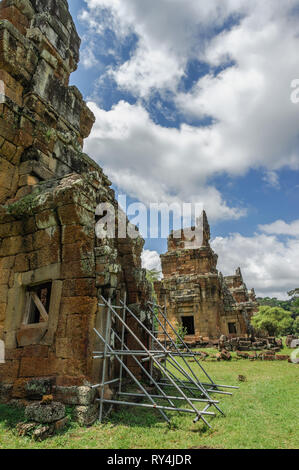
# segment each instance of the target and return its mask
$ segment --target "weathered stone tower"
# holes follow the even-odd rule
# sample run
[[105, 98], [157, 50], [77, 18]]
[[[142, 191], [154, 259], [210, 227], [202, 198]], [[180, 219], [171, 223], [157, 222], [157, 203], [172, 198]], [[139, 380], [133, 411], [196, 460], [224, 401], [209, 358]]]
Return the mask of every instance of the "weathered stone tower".
[[[239, 296], [237, 290], [229, 290], [233, 286], [217, 270], [217, 256], [209, 245], [210, 229], [206, 214], [205, 211], [197, 222], [197, 226], [183, 231], [172, 232], [168, 240], [168, 253], [161, 255], [163, 279], [155, 284], [155, 288], [160, 305], [166, 305], [168, 318], [173, 325], [183, 325], [187, 330], [187, 335], [192, 340], [198, 340], [200, 336], [205, 338], [216, 339], [222, 334], [235, 336], [247, 334], [248, 328], [244, 315], [247, 311], [249, 320], [251, 311], [253, 310], [252, 303], [244, 304], [245, 298]], [[246, 287], [242, 280], [242, 293], [246, 292], [246, 299], [249, 300]]]
[[80, 41], [65, 0], [2, 0], [0, 8], [0, 78], [2, 85], [0, 112], [0, 339], [5, 341], [5, 364], [0, 365], [0, 395], [4, 399], [29, 397], [33, 378], [47, 378], [50, 389], [63, 401], [82, 405], [74, 388], [70, 399], [68, 390], [63, 396], [62, 388], [97, 382], [102, 361], [92, 361], [92, 349], [101, 347], [95, 341], [93, 327], [104, 329], [105, 316], [98, 304], [99, 295], [112, 298], [115, 304], [126, 292], [128, 304], [137, 304], [137, 310], [142, 308], [148, 289], [140, 257], [144, 243], [140, 236], [133, 240], [127, 238], [99, 240], [95, 235], [95, 209], [100, 202], [108, 202], [118, 209], [111, 184], [98, 165], [82, 151], [83, 139], [89, 135], [95, 119], [77, 88], [68, 86], [70, 74], [77, 68]]
[[[244, 282], [240, 267], [236, 271], [235, 275], [227, 276], [224, 277], [224, 281], [230, 292], [235, 300], [234, 311], [237, 315], [242, 326], [241, 329], [242, 331], [247, 330], [251, 331], [250, 322], [253, 315], [257, 312], [258, 308], [258, 304], [255, 293], [254, 289], [248, 290]], [[232, 323], [229, 329], [229, 333], [234, 333], [235, 329], [233, 325], [234, 322], [232, 317]]]

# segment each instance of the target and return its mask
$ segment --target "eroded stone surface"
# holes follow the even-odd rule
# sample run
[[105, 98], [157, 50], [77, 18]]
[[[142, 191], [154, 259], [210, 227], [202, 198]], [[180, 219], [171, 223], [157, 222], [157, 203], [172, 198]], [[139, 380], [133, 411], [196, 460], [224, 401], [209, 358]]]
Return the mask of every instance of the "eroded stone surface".
[[[111, 203], [118, 213], [118, 205], [109, 180], [100, 167], [83, 150], [83, 141], [89, 134], [95, 119], [77, 88], [69, 85], [69, 75], [78, 65], [80, 41], [65, 0], [2, 0], [0, 7], [0, 78], [4, 83], [5, 95], [0, 107], [0, 339], [5, 341], [6, 363], [0, 365], [0, 381], [12, 385], [12, 399], [27, 399], [29, 391], [26, 384], [35, 378], [50, 377], [60, 386], [81, 386], [87, 383], [98, 383], [101, 369], [101, 361], [92, 361], [92, 350], [102, 348], [93, 331], [93, 327], [103, 330], [105, 310], [97, 306], [101, 294], [117, 303], [126, 293], [128, 303], [142, 306], [149, 292], [144, 271], [141, 267], [141, 254], [144, 242], [140, 236], [133, 240], [128, 238], [103, 240], [95, 237], [95, 209], [100, 202]], [[50, 301], [44, 300], [49, 319], [35, 325], [23, 326], [27, 304], [27, 295], [31, 287], [51, 282]], [[130, 367], [138, 374], [133, 362]]]
[[27, 406], [25, 410], [25, 417], [29, 420], [39, 423], [53, 423], [64, 418], [65, 416], [65, 407], [62, 403], [58, 402], [52, 402], [47, 404], [40, 402], [38, 403], [33, 403]]
[[[192, 318], [190, 330], [185, 339], [187, 343], [209, 343], [211, 339], [219, 338], [223, 334], [233, 336], [250, 333], [249, 327], [250, 319], [257, 306], [255, 299], [254, 291], [248, 292], [243, 280], [240, 268], [236, 272], [236, 276], [224, 277], [217, 270], [217, 261], [218, 257], [211, 248], [209, 243], [210, 237], [210, 229], [206, 213], [203, 212], [197, 226], [182, 232], [172, 232], [168, 240], [168, 251], [161, 256], [162, 269], [164, 277], [162, 281], [154, 283], [160, 306], [166, 304], [168, 319], [176, 328], [186, 321], [186, 317]], [[170, 326], [167, 333], [173, 336]]]
[[98, 405], [94, 404], [93, 405], [83, 406], [76, 406], [74, 410], [74, 417], [77, 421], [77, 422], [83, 426], [89, 426], [93, 424], [98, 418], [99, 413], [98, 410], [99, 409]]

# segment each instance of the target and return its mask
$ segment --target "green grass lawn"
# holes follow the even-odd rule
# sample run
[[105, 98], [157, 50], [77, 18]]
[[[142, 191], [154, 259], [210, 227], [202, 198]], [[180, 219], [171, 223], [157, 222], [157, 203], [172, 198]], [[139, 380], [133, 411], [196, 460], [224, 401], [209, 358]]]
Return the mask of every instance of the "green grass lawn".
[[[220, 405], [227, 417], [217, 414], [215, 418], [208, 418], [214, 429], [208, 430], [201, 421], [193, 425], [193, 415], [172, 413], [172, 424], [170, 428], [157, 411], [128, 407], [121, 407], [109, 416], [109, 421], [103, 424], [96, 424], [89, 428], [83, 428], [72, 422], [66, 430], [55, 436], [39, 443], [33, 441], [27, 437], [19, 437], [15, 430], [16, 423], [22, 420], [22, 411], [0, 404], [0, 448], [43, 448], [52, 449], [56, 448], [115, 449], [185, 449], [205, 447], [210, 448], [241, 449], [271, 449], [275, 448], [290, 449], [299, 448], [299, 365], [277, 361], [273, 362], [241, 360], [234, 359], [229, 362], [206, 362], [205, 367], [216, 383], [239, 385], [241, 389], [233, 391], [233, 396], [220, 396]], [[246, 382], [238, 382], [238, 374], [246, 376]], [[199, 368], [193, 361], [190, 365], [197, 373]]]

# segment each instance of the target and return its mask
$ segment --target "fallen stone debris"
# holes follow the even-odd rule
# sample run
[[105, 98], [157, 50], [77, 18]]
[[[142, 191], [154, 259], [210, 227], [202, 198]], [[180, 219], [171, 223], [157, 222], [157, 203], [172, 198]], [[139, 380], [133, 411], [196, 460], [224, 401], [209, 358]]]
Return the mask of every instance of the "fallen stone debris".
[[290, 348], [294, 348], [299, 347], [299, 337], [294, 335], [288, 335], [286, 338], [286, 346]]
[[282, 340], [274, 337], [258, 338], [260, 337], [249, 337], [251, 338], [241, 337], [229, 338], [223, 335], [222, 335], [218, 342], [218, 349], [225, 349], [229, 351], [257, 351], [262, 349], [266, 349], [275, 352], [279, 352], [283, 345]]
[[66, 415], [65, 407], [62, 403], [53, 401], [50, 396], [46, 396], [39, 402], [31, 403], [25, 407], [25, 417], [28, 422], [22, 422], [17, 425], [17, 431], [20, 436], [30, 436], [35, 440], [41, 441], [55, 434], [55, 433], [64, 429], [68, 423], [68, 418]]

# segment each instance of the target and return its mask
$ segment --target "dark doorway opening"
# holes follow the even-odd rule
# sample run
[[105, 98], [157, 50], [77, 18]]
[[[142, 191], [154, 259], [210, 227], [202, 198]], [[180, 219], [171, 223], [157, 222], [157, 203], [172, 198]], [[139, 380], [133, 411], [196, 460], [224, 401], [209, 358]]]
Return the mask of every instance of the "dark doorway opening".
[[184, 317], [181, 317], [182, 324], [185, 329], [186, 327], [187, 333], [187, 335], [193, 335], [195, 334], [194, 321], [194, 317], [192, 316], [188, 316]]
[[236, 324], [234, 323], [228, 323], [228, 326], [229, 334], [236, 334], [237, 332], [236, 328]]

